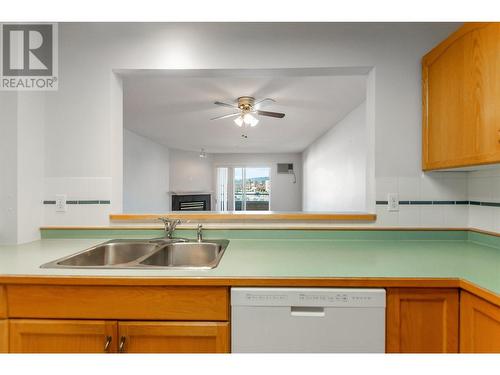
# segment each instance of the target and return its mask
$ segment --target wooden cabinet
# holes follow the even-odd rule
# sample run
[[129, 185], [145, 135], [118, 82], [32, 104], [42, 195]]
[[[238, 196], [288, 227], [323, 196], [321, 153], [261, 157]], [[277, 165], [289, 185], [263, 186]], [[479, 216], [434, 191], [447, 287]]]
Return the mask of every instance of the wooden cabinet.
[[500, 23], [471, 23], [463, 26], [425, 56], [422, 61], [423, 133], [422, 161], [424, 170], [429, 170], [497, 163], [500, 161]]
[[459, 331], [459, 289], [403, 288], [388, 288], [387, 293], [386, 350], [390, 353], [458, 353]]
[[10, 352], [15, 353], [95, 353], [116, 352], [117, 323], [110, 321], [59, 320], [31, 320], [15, 319], [9, 321], [9, 342]]
[[218, 322], [119, 322], [120, 348], [122, 352], [133, 353], [225, 353], [229, 352], [229, 324]]
[[166, 353], [229, 353], [229, 324], [225, 322], [139, 322], [131, 321], [125, 322], [89, 320], [16, 319], [15, 319], [11, 319], [9, 323], [9, 351], [13, 353]]
[[[152, 287], [112, 286], [83, 286], [35, 285], [0, 285], [0, 352], [41, 353], [224, 353], [230, 352], [229, 291], [227, 287]], [[394, 287], [387, 288], [386, 331], [386, 351], [390, 353], [447, 353], [463, 352], [500, 352], [500, 306], [495, 297], [488, 302], [464, 290], [459, 291], [460, 285], [455, 288], [421, 287], [416, 288]], [[61, 296], [65, 299], [67, 305], [63, 304]]]
[[467, 292], [462, 291], [460, 298], [460, 352], [467, 353], [500, 353], [500, 307], [492, 304]]
[[0, 353], [7, 353], [9, 352], [8, 341], [9, 336], [8, 335], [8, 320], [6, 319], [0, 319]]
[[0, 285], [0, 352], [5, 351], [25, 353], [101, 353], [105, 352], [150, 353], [223, 353], [229, 351], [229, 296], [227, 287], [180, 286], [176, 287], [150, 286], [88, 286], [36, 285]]
[[173, 320], [210, 321], [224, 321], [229, 319], [228, 287], [181, 286], [177, 287], [155, 286], [76, 286], [54, 285], [8, 285], [7, 290], [7, 300], [9, 307], [9, 317], [18, 318], [96, 319], [117, 320]]

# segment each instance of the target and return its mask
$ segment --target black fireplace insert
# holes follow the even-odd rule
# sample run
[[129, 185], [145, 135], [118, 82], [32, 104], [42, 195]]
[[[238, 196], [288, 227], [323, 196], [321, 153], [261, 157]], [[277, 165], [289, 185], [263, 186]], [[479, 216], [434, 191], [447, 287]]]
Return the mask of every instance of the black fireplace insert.
[[211, 194], [197, 194], [195, 195], [172, 195], [172, 211], [211, 211]]

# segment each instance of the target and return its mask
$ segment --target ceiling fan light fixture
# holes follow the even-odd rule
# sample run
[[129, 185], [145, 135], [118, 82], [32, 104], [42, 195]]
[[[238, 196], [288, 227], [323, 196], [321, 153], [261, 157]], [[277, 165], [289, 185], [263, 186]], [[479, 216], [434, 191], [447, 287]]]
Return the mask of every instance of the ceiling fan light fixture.
[[199, 155], [200, 158], [206, 158], [207, 155], [206, 154], [205, 150], [202, 148]]
[[235, 124], [239, 127], [243, 127], [242, 126], [244, 122], [244, 120], [242, 116], [239, 116], [234, 119]]
[[243, 120], [246, 125], [250, 125], [252, 127], [256, 126], [258, 124], [259, 120], [255, 117], [250, 114], [251, 113], [247, 113], [243, 116]]

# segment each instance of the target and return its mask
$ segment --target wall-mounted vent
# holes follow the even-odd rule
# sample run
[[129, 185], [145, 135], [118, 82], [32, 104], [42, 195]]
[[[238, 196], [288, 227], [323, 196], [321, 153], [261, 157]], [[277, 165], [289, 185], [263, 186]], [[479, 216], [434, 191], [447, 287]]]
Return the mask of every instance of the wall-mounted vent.
[[277, 166], [277, 173], [280, 174], [291, 174], [294, 172], [293, 163], [278, 163]]

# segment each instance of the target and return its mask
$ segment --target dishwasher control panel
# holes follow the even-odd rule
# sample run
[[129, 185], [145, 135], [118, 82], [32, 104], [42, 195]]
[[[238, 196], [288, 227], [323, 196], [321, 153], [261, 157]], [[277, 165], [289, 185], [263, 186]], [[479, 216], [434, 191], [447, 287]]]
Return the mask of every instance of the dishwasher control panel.
[[[332, 306], [348, 306], [385, 307], [385, 289], [351, 289], [317, 288], [233, 288], [231, 295], [231, 305], [263, 306], [321, 306], [325, 307]], [[238, 291], [233, 293], [233, 290]]]

